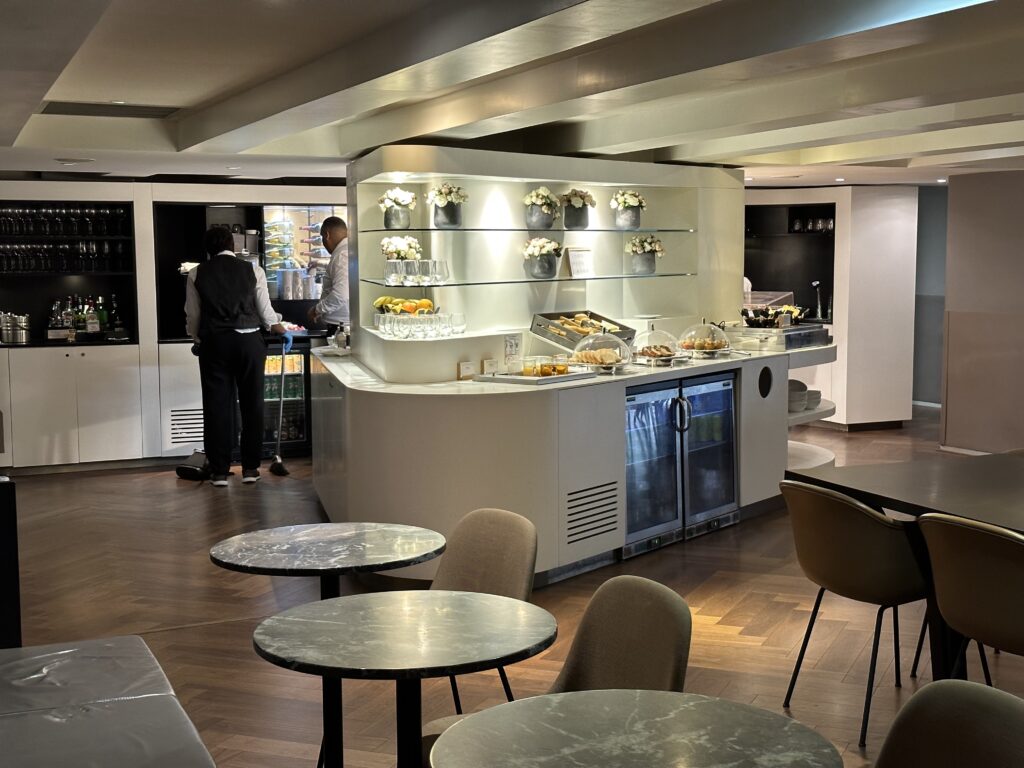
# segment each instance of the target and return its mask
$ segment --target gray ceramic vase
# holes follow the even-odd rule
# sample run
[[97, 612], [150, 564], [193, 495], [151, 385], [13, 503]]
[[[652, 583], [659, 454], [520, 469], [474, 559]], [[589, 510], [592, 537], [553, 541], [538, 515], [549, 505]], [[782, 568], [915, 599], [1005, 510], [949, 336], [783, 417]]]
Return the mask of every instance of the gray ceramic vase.
[[637, 206], [615, 210], [614, 217], [615, 228], [622, 230], [636, 230], [640, 228], [641, 218], [641, 208]]
[[641, 275], [654, 274], [656, 271], [656, 264], [657, 258], [655, 253], [644, 253], [640, 254], [632, 254], [632, 273], [636, 275]]
[[553, 227], [555, 216], [554, 212], [548, 213], [544, 212], [541, 206], [537, 205], [527, 205], [526, 210], [525, 217], [527, 229], [532, 230], [548, 230]]
[[450, 202], [443, 206], [439, 206], [435, 205], [433, 214], [434, 226], [439, 229], [458, 229], [462, 227], [462, 203]]
[[530, 277], [537, 279], [549, 279], [553, 278], [557, 275], [559, 266], [559, 258], [560, 254], [541, 254], [541, 255], [529, 258], [524, 261], [526, 270]]
[[589, 224], [589, 206], [585, 205], [577, 208], [570, 204], [565, 206], [563, 211], [564, 219], [564, 226], [566, 230], [584, 230], [588, 228]]
[[410, 228], [411, 224], [411, 217], [409, 208], [398, 206], [391, 206], [384, 211], [384, 228], [391, 230], [406, 230]]

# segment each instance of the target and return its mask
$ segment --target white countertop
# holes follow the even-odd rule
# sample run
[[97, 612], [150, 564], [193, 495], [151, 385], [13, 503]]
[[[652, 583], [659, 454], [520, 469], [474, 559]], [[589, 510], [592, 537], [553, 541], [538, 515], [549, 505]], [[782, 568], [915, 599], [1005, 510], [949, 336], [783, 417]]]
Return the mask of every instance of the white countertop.
[[730, 355], [723, 359], [698, 360], [671, 367], [628, 366], [622, 373], [541, 385], [526, 385], [468, 381], [453, 381], [423, 384], [394, 384], [382, 380], [351, 356], [341, 357], [325, 353], [320, 349], [311, 350], [335, 378], [349, 389], [373, 393], [409, 395], [485, 395], [530, 394], [589, 386], [615, 384], [633, 386], [738, 369], [747, 364], [761, 360], [814, 351], [824, 351], [835, 345], [807, 348], [785, 352], [760, 353], [754, 352], [749, 355]]

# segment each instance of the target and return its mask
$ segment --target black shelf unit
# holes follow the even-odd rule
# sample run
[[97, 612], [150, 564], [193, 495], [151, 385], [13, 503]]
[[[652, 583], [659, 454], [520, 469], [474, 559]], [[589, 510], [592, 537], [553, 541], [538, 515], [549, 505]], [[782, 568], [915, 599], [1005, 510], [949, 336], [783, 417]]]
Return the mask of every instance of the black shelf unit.
[[817, 306], [817, 294], [811, 282], [820, 281], [823, 314], [828, 314], [829, 302], [834, 290], [835, 250], [833, 232], [825, 231], [794, 231], [794, 222], [820, 219], [835, 222], [836, 204], [824, 204], [776, 205], [747, 205], [745, 211], [745, 239], [744, 274], [751, 280], [754, 291], [792, 291], [796, 305], [810, 308], [813, 314]]
[[[71, 295], [103, 297], [109, 310], [112, 295], [116, 296], [121, 317], [129, 333], [128, 340], [86, 342], [91, 345], [120, 345], [137, 343], [137, 294], [133, 204], [129, 201], [78, 201], [0, 200], [0, 310], [30, 316], [30, 344], [5, 347], [42, 347], [68, 345], [61, 341], [47, 341], [47, 324], [53, 302]], [[86, 266], [75, 268], [74, 258], [85, 258]], [[76, 247], [86, 243], [85, 256]], [[60, 268], [63, 257], [73, 260]], [[96, 254], [89, 255], [91, 244], [96, 246]], [[65, 227], [76, 230], [72, 233], [63, 232]], [[31, 232], [25, 224], [31, 220]]]

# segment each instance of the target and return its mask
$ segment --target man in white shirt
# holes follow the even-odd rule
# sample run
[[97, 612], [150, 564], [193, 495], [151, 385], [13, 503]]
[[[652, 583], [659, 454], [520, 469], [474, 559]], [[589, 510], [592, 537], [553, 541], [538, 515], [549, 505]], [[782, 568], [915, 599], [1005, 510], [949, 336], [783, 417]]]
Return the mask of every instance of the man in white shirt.
[[339, 327], [349, 320], [349, 299], [347, 225], [340, 217], [332, 216], [325, 219], [321, 226], [321, 239], [323, 247], [332, 254], [323, 279], [322, 298], [309, 312], [309, 319], [314, 324], [325, 323], [331, 336]]
[[280, 322], [271, 305], [264, 270], [258, 266], [236, 258], [232, 250], [234, 237], [226, 227], [214, 226], [206, 232], [205, 245], [209, 260], [190, 270], [186, 284], [186, 331], [196, 343], [195, 349], [199, 359], [203, 402], [204, 445], [214, 486], [227, 487], [231, 456], [233, 421], [236, 392], [241, 416], [241, 435], [242, 483], [257, 482], [262, 454], [266, 344], [259, 332], [261, 327], [282, 336], [285, 354], [291, 348], [293, 337]]

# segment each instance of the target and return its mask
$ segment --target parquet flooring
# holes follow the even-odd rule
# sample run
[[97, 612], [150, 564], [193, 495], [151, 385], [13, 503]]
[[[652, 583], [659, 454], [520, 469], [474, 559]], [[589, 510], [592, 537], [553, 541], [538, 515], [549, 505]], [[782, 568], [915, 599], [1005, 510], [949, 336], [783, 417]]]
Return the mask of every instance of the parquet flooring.
[[[279, 669], [259, 659], [252, 650], [251, 633], [261, 618], [319, 596], [316, 580], [262, 577], [224, 571], [209, 563], [208, 548], [220, 539], [246, 530], [321, 520], [307, 461], [291, 460], [289, 478], [266, 476], [256, 487], [241, 486], [236, 475], [227, 491], [180, 481], [169, 471], [125, 471], [30, 477], [18, 479], [25, 635], [26, 644], [35, 644], [130, 633], [142, 634], [157, 656], [219, 766], [223, 768], [310, 768], [316, 763], [320, 727], [319, 679]], [[686, 690], [758, 705], [778, 713], [815, 593], [796, 565], [786, 513], [778, 511], [685, 544], [679, 544], [542, 589], [533, 598], [559, 619], [559, 640], [547, 653], [508, 669], [518, 696], [543, 693], [556, 676], [587, 600], [601, 582], [618, 573], [636, 573], [668, 584], [686, 597], [694, 614], [694, 632]], [[856, 747], [875, 609], [828, 595], [824, 602], [790, 714], [818, 730], [838, 745], [848, 768], [870, 765], [896, 712], [920, 683], [907, 679], [923, 606], [910, 606], [900, 613], [904, 689], [894, 689], [892, 653], [881, 653], [867, 751]], [[352, 768], [385, 768], [394, 765], [393, 685], [388, 682], [344, 682], [346, 761]], [[921, 410], [905, 430], [848, 434], [801, 427], [800, 438], [835, 449], [840, 464], [905, 460], [936, 449], [938, 411]], [[467, 711], [499, 703], [504, 699], [495, 673], [463, 677], [460, 686]], [[990, 655], [997, 686], [1024, 695], [1024, 658]], [[424, 685], [424, 718], [430, 719], [452, 713], [448, 684], [441, 679]], [[892, 648], [891, 625], [886, 624], [882, 650]], [[972, 678], [979, 676], [976, 656], [970, 656]], [[363, 588], [349, 581], [346, 593]]]

